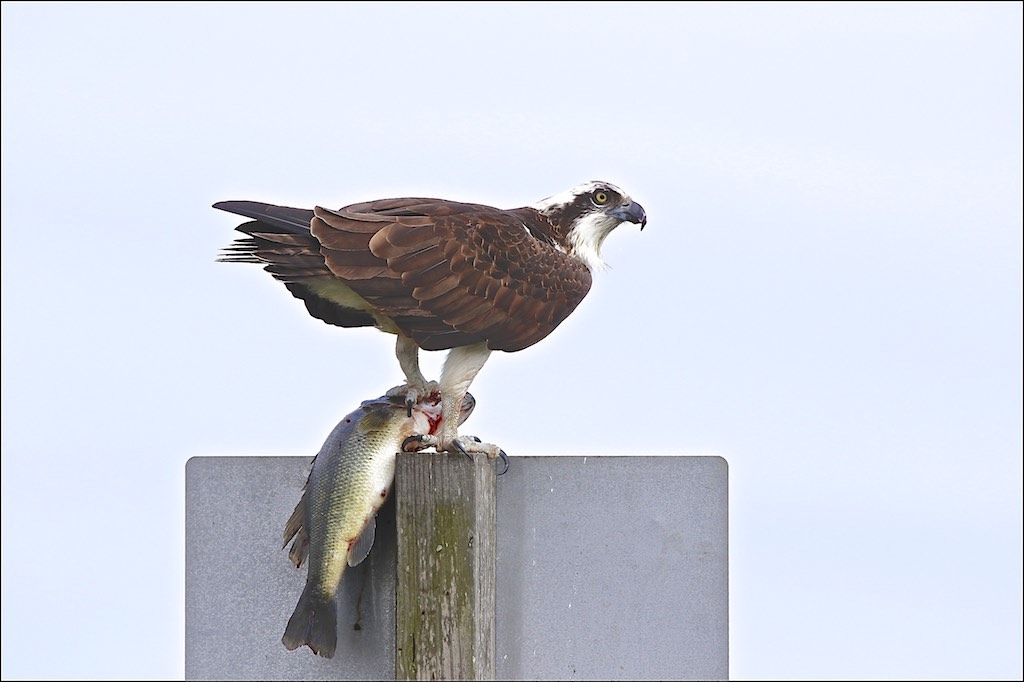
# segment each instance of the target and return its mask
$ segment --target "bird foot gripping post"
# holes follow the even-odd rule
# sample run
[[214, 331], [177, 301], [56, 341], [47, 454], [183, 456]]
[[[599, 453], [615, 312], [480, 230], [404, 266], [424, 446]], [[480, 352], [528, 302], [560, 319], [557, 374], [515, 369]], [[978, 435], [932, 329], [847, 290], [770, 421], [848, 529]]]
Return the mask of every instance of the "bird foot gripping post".
[[396, 468], [397, 582], [395, 674], [397, 679], [495, 679], [495, 649], [496, 465], [489, 456], [422, 452], [398, 454]]

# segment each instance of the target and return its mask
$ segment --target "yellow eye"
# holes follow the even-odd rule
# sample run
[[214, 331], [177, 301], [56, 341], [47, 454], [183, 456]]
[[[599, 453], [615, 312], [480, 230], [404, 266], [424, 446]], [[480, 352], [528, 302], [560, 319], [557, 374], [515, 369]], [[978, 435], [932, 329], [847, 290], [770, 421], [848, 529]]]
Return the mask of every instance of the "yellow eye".
[[595, 204], [602, 205], [608, 202], [609, 197], [607, 192], [600, 190], [593, 193], [593, 200]]

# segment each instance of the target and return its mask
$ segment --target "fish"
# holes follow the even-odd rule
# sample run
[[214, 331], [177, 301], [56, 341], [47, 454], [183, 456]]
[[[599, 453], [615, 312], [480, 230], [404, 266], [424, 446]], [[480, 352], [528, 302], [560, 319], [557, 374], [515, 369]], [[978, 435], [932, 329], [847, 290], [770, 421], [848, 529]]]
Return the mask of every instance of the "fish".
[[[346, 566], [357, 566], [368, 554], [374, 541], [377, 513], [390, 494], [394, 478], [397, 451], [423, 449], [426, 436], [436, 433], [441, 426], [442, 416], [440, 393], [436, 391], [410, 406], [403, 397], [383, 397], [364, 401], [336, 425], [313, 460], [301, 498], [286, 523], [284, 531], [284, 548], [292, 541], [288, 556], [297, 569], [308, 557], [306, 583], [282, 637], [282, 643], [290, 652], [304, 645], [328, 660], [334, 656], [337, 643], [337, 618], [336, 593]], [[475, 399], [468, 393], [459, 413], [459, 424], [466, 420], [475, 407]]]

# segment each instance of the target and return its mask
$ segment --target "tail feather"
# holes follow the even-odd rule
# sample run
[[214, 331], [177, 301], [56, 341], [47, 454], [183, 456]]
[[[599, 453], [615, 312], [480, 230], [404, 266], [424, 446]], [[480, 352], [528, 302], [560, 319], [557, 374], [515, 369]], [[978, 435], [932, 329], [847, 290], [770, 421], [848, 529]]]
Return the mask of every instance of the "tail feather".
[[312, 210], [287, 207], [252, 201], [224, 201], [213, 204], [215, 208], [253, 219], [282, 231], [302, 235], [308, 235], [310, 231], [310, 222], [314, 215]]
[[281, 641], [290, 652], [306, 644], [316, 654], [329, 659], [334, 656], [337, 643], [337, 612], [335, 600], [314, 596], [304, 590], [288, 623]]
[[[259, 264], [276, 279], [284, 283], [292, 295], [304, 302], [310, 315], [329, 324], [344, 327], [374, 326], [377, 320], [361, 306], [353, 307], [349, 297], [360, 298], [341, 282], [326, 264], [318, 240], [311, 234], [309, 224], [314, 212], [308, 210], [244, 201], [227, 201], [214, 204], [216, 208], [254, 219], [234, 228], [248, 236], [238, 237], [219, 254], [217, 262]], [[399, 280], [383, 288], [376, 286], [366, 287], [371, 295], [395, 295], [396, 290], [404, 291]], [[375, 272], [381, 270], [384, 262], [368, 254], [354, 254], [353, 260], [357, 265], [367, 259], [376, 264], [369, 268]]]

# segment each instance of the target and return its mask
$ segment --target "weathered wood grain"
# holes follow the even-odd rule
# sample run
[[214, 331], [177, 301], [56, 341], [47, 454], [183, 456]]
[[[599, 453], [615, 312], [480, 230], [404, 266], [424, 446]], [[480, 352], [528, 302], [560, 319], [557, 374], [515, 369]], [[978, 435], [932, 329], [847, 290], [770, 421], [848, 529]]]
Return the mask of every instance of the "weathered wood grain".
[[495, 562], [496, 546], [495, 513], [496, 499], [494, 462], [479, 454], [472, 460], [463, 455], [427, 453], [403, 453], [398, 456], [395, 482], [397, 545], [396, 677], [401, 680], [455, 679], [492, 680], [495, 675]]

